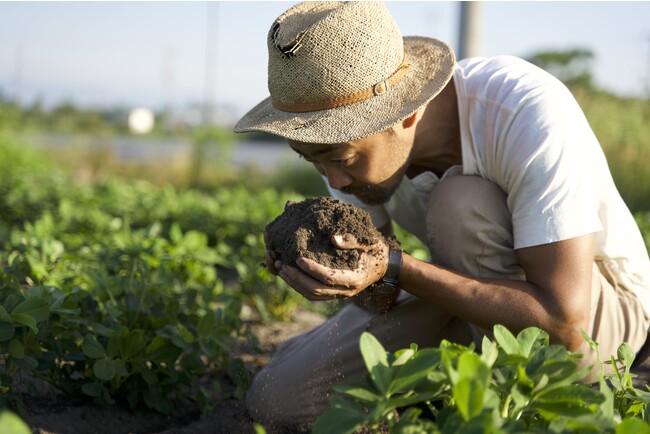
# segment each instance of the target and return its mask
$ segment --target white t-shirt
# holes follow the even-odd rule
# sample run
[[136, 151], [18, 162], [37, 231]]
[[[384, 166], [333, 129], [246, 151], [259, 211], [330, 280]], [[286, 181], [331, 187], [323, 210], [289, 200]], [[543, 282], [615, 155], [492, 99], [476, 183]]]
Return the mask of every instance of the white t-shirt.
[[[604, 261], [620, 283], [638, 295], [646, 311], [650, 316], [650, 261], [642, 236], [632, 215], [615, 187], [603, 152], [582, 111], [568, 89], [552, 75], [521, 59], [509, 55], [489, 58], [469, 58], [458, 62], [454, 75], [460, 121], [463, 175], [479, 175], [499, 185], [507, 193], [507, 204], [512, 215], [514, 245], [516, 249], [558, 241], [596, 232], [596, 259]], [[412, 179], [405, 178], [393, 197], [384, 205], [368, 206], [355, 197], [330, 188], [332, 196], [366, 209], [371, 215], [376, 226], [380, 227], [392, 220], [426, 243], [426, 224], [424, 220], [428, 198], [438, 179], [434, 173], [425, 172]]]

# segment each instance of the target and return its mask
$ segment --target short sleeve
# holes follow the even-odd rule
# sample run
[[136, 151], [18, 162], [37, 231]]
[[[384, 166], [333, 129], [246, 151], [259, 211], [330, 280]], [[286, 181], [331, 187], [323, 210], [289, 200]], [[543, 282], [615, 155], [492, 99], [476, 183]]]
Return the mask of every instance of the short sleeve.
[[578, 105], [568, 91], [556, 88], [533, 96], [525, 101], [514, 117], [503, 144], [500, 172], [503, 176], [501, 182], [508, 195], [508, 205], [512, 214], [515, 248], [528, 247], [567, 239], [602, 230], [599, 214], [598, 189], [599, 181], [594, 179], [593, 160], [598, 151], [592, 148], [599, 145]]

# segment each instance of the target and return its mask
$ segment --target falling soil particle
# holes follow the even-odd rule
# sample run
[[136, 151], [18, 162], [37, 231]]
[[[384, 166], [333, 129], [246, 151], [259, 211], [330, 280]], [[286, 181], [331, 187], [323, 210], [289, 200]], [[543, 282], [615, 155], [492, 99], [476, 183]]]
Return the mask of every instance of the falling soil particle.
[[296, 260], [300, 257], [306, 257], [331, 268], [352, 270], [357, 268], [359, 263], [359, 251], [352, 249], [340, 249], [334, 246], [330, 239], [334, 235], [353, 234], [361, 244], [372, 245], [381, 240], [390, 247], [399, 248], [399, 242], [393, 237], [385, 237], [375, 227], [368, 212], [352, 205], [329, 197], [315, 197], [299, 202], [287, 202], [284, 212], [266, 226], [267, 247], [276, 253], [281, 261], [285, 264], [296, 266]]

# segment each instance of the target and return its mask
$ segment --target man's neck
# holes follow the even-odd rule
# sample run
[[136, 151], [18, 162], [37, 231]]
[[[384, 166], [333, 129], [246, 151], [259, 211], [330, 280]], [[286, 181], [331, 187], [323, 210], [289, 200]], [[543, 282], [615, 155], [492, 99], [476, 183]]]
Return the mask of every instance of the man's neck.
[[431, 171], [440, 176], [450, 167], [454, 165], [462, 164], [459, 118], [455, 87], [452, 79], [442, 92], [433, 99], [425, 108], [418, 123], [415, 133], [411, 163], [407, 172], [407, 176], [412, 177], [425, 171]]

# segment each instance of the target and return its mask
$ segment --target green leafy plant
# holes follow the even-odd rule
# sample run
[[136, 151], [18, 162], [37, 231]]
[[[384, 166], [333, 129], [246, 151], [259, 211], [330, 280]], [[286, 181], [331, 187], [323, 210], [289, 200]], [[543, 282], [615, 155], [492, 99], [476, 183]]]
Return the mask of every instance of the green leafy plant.
[[313, 429], [314, 434], [329, 432], [350, 433], [362, 428], [374, 430], [387, 429], [392, 433], [535, 432], [570, 433], [585, 432], [650, 432], [646, 414], [648, 393], [633, 388], [629, 371], [633, 355], [625, 344], [620, 347], [618, 360], [611, 361], [625, 365], [624, 373], [612, 376], [613, 393], [602, 374], [598, 389], [578, 382], [590, 369], [578, 369], [577, 357], [562, 346], [549, 344], [548, 334], [537, 328], [525, 329], [515, 336], [498, 324], [494, 329], [494, 341], [484, 338], [480, 355], [473, 348], [443, 341], [439, 347], [419, 349], [414, 345], [391, 354], [368, 332], [361, 336], [360, 347], [368, 372], [366, 382], [334, 387], [339, 394], [331, 398], [331, 408], [319, 417]]
[[262, 232], [264, 225], [280, 212], [287, 197], [271, 190], [255, 196], [240, 188], [226, 189], [211, 197], [191, 189], [182, 193], [172, 188], [157, 188], [148, 183], [110, 179], [102, 183], [80, 186], [49, 168], [34, 155], [22, 154], [17, 148], [0, 142], [0, 152], [17, 158], [0, 161], [0, 169], [8, 166], [0, 182], [0, 356], [0, 404], [20, 410], [20, 397], [14, 392], [19, 383], [36, 376], [71, 395], [90, 397], [99, 404], [119, 403], [133, 409], [151, 408], [164, 413], [172, 412], [176, 398], [192, 399], [202, 411], [208, 411], [220, 389], [214, 379], [226, 374], [235, 385], [235, 396], [242, 396], [251, 376], [242, 361], [229, 355], [238, 339], [257, 342], [243, 316], [243, 306], [250, 303], [264, 319], [290, 314], [291, 302], [280, 308], [282, 302], [299, 298], [260, 267], [264, 254]]

